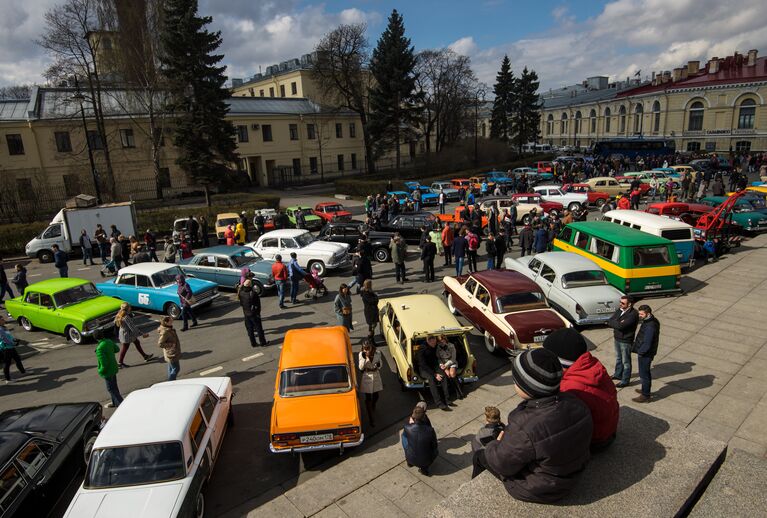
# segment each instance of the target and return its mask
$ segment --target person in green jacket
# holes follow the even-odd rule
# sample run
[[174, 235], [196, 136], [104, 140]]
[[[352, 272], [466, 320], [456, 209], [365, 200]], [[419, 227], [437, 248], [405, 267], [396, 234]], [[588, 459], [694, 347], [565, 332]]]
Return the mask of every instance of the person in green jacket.
[[95, 350], [98, 366], [98, 374], [105, 380], [107, 389], [111, 398], [111, 402], [105, 406], [110, 407], [118, 407], [123, 400], [118, 387], [116, 375], [119, 369], [115, 355], [121, 349], [110, 339], [105, 337], [101, 331], [97, 331], [95, 335], [98, 344]]

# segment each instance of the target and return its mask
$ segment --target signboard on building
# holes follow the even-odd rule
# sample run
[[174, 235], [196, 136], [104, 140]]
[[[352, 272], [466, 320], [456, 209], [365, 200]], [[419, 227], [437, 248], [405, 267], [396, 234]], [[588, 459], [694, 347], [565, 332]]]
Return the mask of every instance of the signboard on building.
[[705, 150], [708, 152], [712, 152], [716, 150], [716, 142], [706, 142], [705, 145]]

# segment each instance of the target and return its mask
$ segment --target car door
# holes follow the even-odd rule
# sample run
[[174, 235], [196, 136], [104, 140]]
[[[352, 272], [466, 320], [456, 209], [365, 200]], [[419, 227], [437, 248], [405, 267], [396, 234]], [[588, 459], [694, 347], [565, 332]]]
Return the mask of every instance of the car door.
[[215, 273], [216, 263], [216, 256], [211, 255], [196, 256], [193, 261], [193, 266], [190, 270], [195, 277], [213, 282], [217, 282]]
[[215, 278], [215, 282], [221, 286], [233, 287], [239, 282], [240, 276], [240, 272], [235, 267], [235, 266], [229, 257], [223, 256], [216, 256]]
[[537, 284], [540, 286], [546, 297], [549, 297], [552, 290], [553, 285], [556, 278], [556, 274], [554, 270], [550, 266], [543, 262], [542, 263], [541, 269], [537, 279]]
[[133, 305], [138, 305], [138, 295], [136, 289], [136, 275], [132, 273], [124, 273], [119, 276], [115, 282], [115, 289], [117, 298]]
[[298, 253], [297, 254], [299, 262], [304, 263], [304, 265], [307, 258], [302, 256], [302, 254], [295, 240], [292, 238], [281, 237], [279, 240], [279, 251], [282, 256], [283, 262], [288, 262], [290, 259], [289, 254], [292, 252]]
[[158, 294], [152, 283], [151, 279], [146, 275], [137, 274], [135, 277], [136, 285], [135, 295], [136, 299], [136, 303], [140, 306], [154, 309], [158, 309], [162, 307], [157, 296]]
[[40, 313], [42, 308], [40, 306], [40, 294], [36, 292], [32, 292], [28, 291], [22, 304], [20, 314], [14, 316], [17, 320], [19, 316], [23, 316], [34, 326], [40, 327], [41, 316]]
[[480, 327], [486, 330], [491, 331], [493, 327], [492, 318], [491, 296], [486, 287], [479, 283], [478, 283], [473, 300], [473, 310], [476, 316], [475, 320]]
[[538, 278], [540, 271], [542, 262], [539, 259], [533, 258], [527, 265], [528, 270], [526, 274], [527, 276], [537, 283], [539, 282]]
[[226, 416], [224, 415], [223, 406], [220, 402], [217, 396], [207, 389], [201, 400], [200, 409], [205, 419], [210, 430], [210, 436], [211, 450], [213, 457], [213, 462], [215, 463], [223, 441], [224, 432], [226, 427]]
[[257, 251], [263, 258], [273, 260], [275, 256], [279, 253], [279, 238], [275, 237], [269, 237], [261, 240], [257, 248]]
[[38, 316], [37, 318], [39, 323], [38, 326], [43, 329], [56, 332], [63, 332], [63, 321], [64, 316], [57, 312], [52, 296], [41, 292], [39, 302]]
[[455, 302], [456, 306], [460, 313], [474, 323], [476, 316], [474, 309], [474, 296], [478, 283], [473, 277], [469, 277], [467, 281], [463, 285], [464, 292], [459, 296]]

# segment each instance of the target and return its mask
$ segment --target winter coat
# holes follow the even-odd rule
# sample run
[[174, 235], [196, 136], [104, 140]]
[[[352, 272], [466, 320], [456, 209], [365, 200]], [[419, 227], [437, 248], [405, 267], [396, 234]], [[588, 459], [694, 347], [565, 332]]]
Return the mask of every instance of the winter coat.
[[587, 406], [571, 393], [561, 393], [553, 396], [522, 401], [509, 415], [507, 425], [502, 440], [489, 442], [485, 449], [485, 457], [491, 470], [500, 475], [509, 494], [518, 500], [541, 503], [552, 503], [564, 497], [576, 483], [578, 475], [585, 467], [589, 459], [589, 450], [593, 429], [592, 418]]
[[194, 294], [189, 284], [182, 278], [182, 280], [177, 280], [177, 295], [179, 296], [179, 300], [182, 306], [186, 306], [191, 307]]
[[131, 315], [126, 315], [122, 320], [118, 333], [118, 338], [121, 344], [129, 344], [135, 342], [142, 334], [141, 330], [136, 326]]
[[406, 258], [407, 248], [407, 244], [404, 239], [400, 237], [400, 238], [396, 240], [392, 239], [390, 243], [390, 247], [392, 260], [394, 264], [404, 263]]
[[[122, 257], [122, 247], [119, 242], [111, 243], [110, 252], [112, 260], [121, 259]], [[166, 245], [166, 251], [167, 249], [167, 243]]]
[[439, 230], [432, 230], [429, 234], [431, 241], [436, 246], [437, 254], [442, 255], [443, 251], [442, 236]]
[[368, 326], [376, 325], [379, 320], [378, 306], [379, 298], [377, 294], [372, 291], [362, 290], [360, 294], [363, 303], [365, 320]]
[[237, 223], [235, 233], [235, 240], [238, 245], [245, 245], [246, 233], [244, 227], [242, 223]]
[[548, 235], [548, 231], [544, 228], [539, 228], [535, 232], [533, 240], [533, 251], [536, 253], [541, 253], [546, 251], [549, 242]]
[[343, 315], [343, 308], [347, 308], [351, 311], [352, 308], [351, 295], [344, 296], [340, 291], [336, 296], [334, 300], [334, 310], [337, 316], [339, 317], [351, 319], [351, 314], [347, 315]]
[[380, 351], [376, 350], [372, 361], [366, 357], [364, 351], [360, 351], [358, 358], [358, 368], [361, 370], [359, 391], [365, 394], [379, 392], [383, 390], [383, 386], [380, 373], [380, 369], [382, 365], [382, 357]]
[[629, 342], [633, 341], [638, 322], [638, 313], [636, 309], [632, 308], [626, 312], [622, 317], [621, 314], [621, 310], [619, 307], [608, 321], [607, 326], [614, 329], [614, 339]]
[[24, 295], [24, 291], [28, 285], [27, 276], [27, 272], [26, 268], [22, 267], [19, 271], [17, 271], [12, 280], [13, 284], [16, 286], [18, 291], [19, 291], [20, 295]]
[[224, 232], [224, 237], [226, 240], [226, 245], [230, 246], [234, 246], [235, 244], [235, 234], [234, 230], [231, 229], [231, 227], [227, 227], [227, 228]]
[[658, 346], [660, 329], [660, 323], [653, 315], [642, 321], [634, 342], [633, 350], [639, 356], [652, 358], [656, 355]]
[[119, 348], [111, 339], [102, 339], [97, 345], [95, 352], [96, 355], [98, 368], [97, 368], [99, 376], [103, 378], [109, 378], [115, 376], [119, 369], [115, 356], [116, 353], [119, 352]]
[[158, 345], [163, 350], [163, 354], [166, 362], [175, 362], [180, 359], [181, 353], [180, 342], [176, 330], [171, 326], [160, 325], [158, 332], [159, 332]]
[[488, 239], [485, 244], [486, 252], [488, 258], [494, 258], [497, 254], [497, 249], [496, 242], [497, 241]]
[[435, 243], [427, 242], [422, 249], [421, 258], [422, 262], [433, 262], [437, 254], [437, 249]]
[[238, 296], [239, 302], [243, 311], [244, 316], [248, 317], [255, 316], [260, 316], [261, 308], [261, 303], [259, 295], [250, 287], [243, 286], [239, 289]]
[[57, 268], [63, 268], [67, 266], [68, 259], [66, 254], [63, 250], [59, 250], [53, 254], [54, 259], [54, 266]]
[[447, 224], [443, 229], [441, 233], [441, 243], [445, 249], [450, 248], [452, 251], [452, 247], [455, 237], [453, 229]]
[[439, 372], [439, 368], [440, 360], [437, 354], [437, 345], [433, 348], [427, 345], [423, 345], [419, 350], [417, 354], [418, 362], [418, 369], [420, 376], [427, 379], [432, 377]]
[[453, 256], [457, 259], [461, 259], [466, 256], [466, 252], [468, 248], [468, 243], [465, 237], [459, 235], [454, 238], [452, 248]]
[[616, 388], [603, 364], [589, 352], [585, 352], [565, 371], [560, 384], [560, 391], [572, 393], [590, 408], [593, 424], [592, 443], [599, 444], [610, 440], [616, 433], [619, 415], [619, 407]]
[[403, 437], [407, 445], [405, 448], [405, 456], [408, 464], [421, 468], [428, 468], [434, 461], [438, 455], [437, 439], [435, 429], [430, 425], [422, 422], [408, 423], [404, 426], [403, 433]]
[[475, 452], [481, 450], [489, 443], [497, 439], [501, 431], [505, 430], [505, 425], [501, 422], [493, 424], [485, 424], [472, 439], [471, 442], [472, 451]]
[[174, 263], [176, 258], [177, 250], [175, 245], [172, 240], [166, 240], [164, 247], [164, 261], [170, 263]]
[[302, 269], [296, 259], [291, 258], [290, 262], [289, 262], [287, 267], [288, 271], [288, 275], [291, 280], [302, 280], [309, 274], [304, 270]]
[[438, 343], [436, 350], [436, 355], [438, 359], [440, 364], [448, 364], [448, 362], [452, 362], [453, 365], [457, 367], [456, 356], [457, 354], [455, 346], [449, 341], [445, 344]]
[[281, 262], [276, 262], [272, 264], [272, 275], [276, 281], [287, 281], [288, 277], [288, 272], [287, 268], [285, 264]]
[[356, 278], [360, 279], [359, 285], [365, 280], [373, 278], [373, 273], [372, 264], [368, 255], [362, 255], [357, 259], [356, 264], [356, 270], [354, 274]]
[[532, 249], [533, 243], [534, 238], [532, 229], [527, 226], [520, 231], [519, 236], [519, 240], [520, 248], [524, 250], [528, 250]]

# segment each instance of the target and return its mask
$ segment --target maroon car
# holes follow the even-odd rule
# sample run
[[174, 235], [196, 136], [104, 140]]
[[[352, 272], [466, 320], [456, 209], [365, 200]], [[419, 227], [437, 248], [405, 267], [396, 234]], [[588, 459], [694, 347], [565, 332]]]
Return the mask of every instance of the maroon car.
[[487, 270], [457, 277], [447, 277], [443, 279], [448, 308], [455, 314], [461, 314], [479, 330], [484, 332], [486, 348], [493, 353], [503, 351], [511, 355], [516, 351], [540, 346], [549, 334], [558, 329], [572, 326], [567, 320], [549, 306], [543, 291], [536, 283], [518, 272], [502, 270]]

